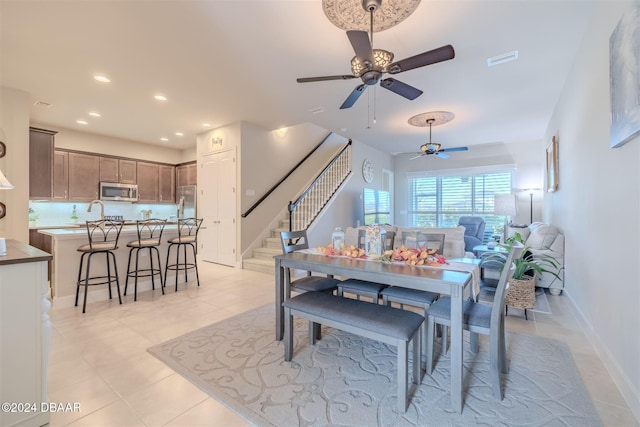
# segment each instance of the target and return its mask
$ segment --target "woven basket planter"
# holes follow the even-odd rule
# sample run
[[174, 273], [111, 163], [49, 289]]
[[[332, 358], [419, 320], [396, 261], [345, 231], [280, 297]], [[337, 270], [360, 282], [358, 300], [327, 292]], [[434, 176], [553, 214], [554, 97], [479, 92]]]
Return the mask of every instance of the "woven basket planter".
[[509, 279], [509, 288], [507, 289], [506, 302], [505, 302], [507, 306], [525, 309], [530, 309], [534, 307], [536, 299], [535, 296], [535, 277], [523, 276], [527, 278], [522, 280], [516, 279]]

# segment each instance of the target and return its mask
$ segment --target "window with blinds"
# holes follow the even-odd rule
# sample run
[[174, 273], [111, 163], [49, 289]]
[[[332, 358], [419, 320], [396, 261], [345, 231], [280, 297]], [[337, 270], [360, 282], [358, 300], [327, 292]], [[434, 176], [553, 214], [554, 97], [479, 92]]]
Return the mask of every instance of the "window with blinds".
[[480, 172], [454, 173], [450, 171], [441, 171], [436, 175], [430, 175], [422, 174], [409, 177], [409, 199], [408, 220], [410, 226], [421, 227], [456, 227], [460, 216], [468, 215], [479, 216], [485, 219], [485, 242], [492, 238], [492, 236], [501, 234], [505, 219], [505, 215], [494, 215], [494, 194], [510, 194], [512, 186], [512, 170], [505, 168], [505, 170], [485, 173]]

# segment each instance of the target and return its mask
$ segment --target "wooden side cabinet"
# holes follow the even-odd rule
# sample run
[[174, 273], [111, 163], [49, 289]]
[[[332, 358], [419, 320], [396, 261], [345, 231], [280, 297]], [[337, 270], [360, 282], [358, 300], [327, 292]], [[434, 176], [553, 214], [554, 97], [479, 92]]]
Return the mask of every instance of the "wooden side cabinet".
[[54, 136], [57, 132], [34, 128], [30, 128], [29, 133], [29, 199], [48, 199], [52, 198], [53, 188], [53, 176]]

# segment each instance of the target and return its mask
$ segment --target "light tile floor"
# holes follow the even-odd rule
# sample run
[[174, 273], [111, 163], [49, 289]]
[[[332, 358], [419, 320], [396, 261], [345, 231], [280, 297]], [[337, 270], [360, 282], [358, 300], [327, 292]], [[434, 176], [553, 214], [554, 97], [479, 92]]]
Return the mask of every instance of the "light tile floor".
[[[193, 282], [180, 286], [177, 293], [167, 287], [164, 297], [159, 290], [139, 293], [137, 303], [130, 294], [123, 298], [123, 305], [118, 305], [117, 301], [89, 303], [86, 315], [78, 308], [52, 308], [50, 315], [53, 327], [48, 369], [48, 390], [50, 402], [81, 404], [81, 412], [56, 412], [51, 415], [51, 426], [244, 426], [249, 425], [234, 413], [147, 353], [147, 348], [171, 338], [267, 303], [274, 302], [274, 279], [271, 275], [205, 263], [200, 263], [200, 288]], [[639, 426], [604, 367], [578, 326], [570, 303], [566, 297], [548, 296], [553, 314], [530, 312], [528, 322], [520, 310], [511, 309], [507, 318], [508, 330], [543, 336], [567, 342], [604, 426]]]

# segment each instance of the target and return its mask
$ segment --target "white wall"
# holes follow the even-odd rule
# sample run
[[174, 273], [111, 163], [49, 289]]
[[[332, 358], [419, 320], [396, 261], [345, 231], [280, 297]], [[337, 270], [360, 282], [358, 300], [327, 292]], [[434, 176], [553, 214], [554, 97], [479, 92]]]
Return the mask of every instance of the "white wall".
[[608, 2], [599, 4], [568, 79], [546, 132], [545, 141], [551, 141], [552, 136], [557, 136], [559, 144], [559, 190], [545, 196], [544, 220], [560, 226], [566, 236], [565, 259], [565, 290], [582, 315], [587, 334], [636, 416], [640, 421], [640, 155], [640, 138], [638, 137], [619, 148], [611, 149], [609, 141], [609, 37], [630, 2]]
[[[512, 187], [518, 201], [518, 214], [511, 220], [515, 223], [530, 223], [530, 199], [529, 194], [520, 190], [527, 188], [543, 188], [544, 153], [541, 153], [542, 142], [537, 140], [532, 142], [505, 144], [490, 144], [471, 146], [468, 151], [452, 153], [450, 158], [444, 159], [433, 156], [425, 156], [414, 160], [410, 160], [414, 155], [397, 155], [394, 160], [395, 176], [395, 223], [406, 227], [408, 219], [406, 212], [408, 205], [409, 188], [407, 175], [412, 172], [436, 170], [476, 168], [484, 166], [505, 165], [516, 166]], [[535, 191], [533, 201], [533, 221], [540, 221], [542, 217], [542, 191]]]
[[[317, 221], [310, 231], [309, 238], [311, 246], [326, 245], [331, 242], [331, 235], [335, 227], [339, 226], [345, 229], [350, 226], [355, 227], [359, 221], [363, 223], [363, 203], [362, 198], [363, 188], [383, 189], [382, 169], [393, 170], [393, 163], [392, 156], [366, 145], [358, 140], [353, 140], [352, 147], [352, 159], [353, 175], [338, 194], [329, 207]], [[374, 180], [370, 183], [365, 182], [362, 173], [362, 165], [365, 159], [369, 159], [374, 164]]]
[[29, 185], [29, 93], [11, 88], [1, 87], [0, 92], [0, 127], [5, 133], [6, 156], [0, 160], [0, 167], [15, 189], [0, 191], [0, 199], [6, 206], [6, 216], [0, 220], [0, 237], [10, 238], [29, 243], [28, 221]]

